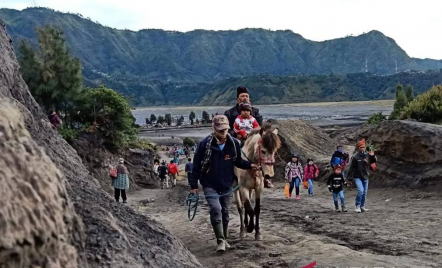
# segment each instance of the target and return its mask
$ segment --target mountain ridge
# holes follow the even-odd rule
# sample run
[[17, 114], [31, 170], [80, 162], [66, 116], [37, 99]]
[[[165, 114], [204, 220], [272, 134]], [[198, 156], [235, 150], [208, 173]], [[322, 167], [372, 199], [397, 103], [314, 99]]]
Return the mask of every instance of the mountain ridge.
[[[376, 30], [357, 36], [350, 36], [318, 42], [306, 39], [302, 36], [290, 30], [282, 30], [272, 31], [260, 28], [247, 28], [239, 30], [195, 30], [187, 32], [169, 31], [158, 29], [144, 29], [137, 31], [115, 29], [92, 21], [78, 14], [64, 13], [44, 8], [31, 8], [20, 11], [0, 8], [0, 16], [5, 22], [17, 51], [20, 40], [27, 40], [37, 47], [38, 38], [34, 28], [46, 25], [55, 25], [63, 30], [67, 45], [71, 54], [80, 59], [86, 85], [93, 86], [104, 84], [126, 95], [135, 95], [138, 105], [155, 104], [168, 105], [171, 88], [183, 88], [198, 95], [196, 99], [208, 104], [206, 100], [215, 100], [218, 88], [228, 81], [236, 83], [242, 79], [250, 83], [249, 87], [260, 81], [259, 75], [274, 77], [268, 81], [292, 81], [289, 76], [331, 75], [335, 74], [342, 76], [353, 73], [371, 73], [375, 75], [387, 75], [410, 70], [425, 71], [429, 69], [442, 69], [442, 61], [412, 58], [391, 38]], [[317, 96], [304, 101], [325, 100], [329, 97], [327, 92], [334, 92], [328, 88], [316, 89]], [[174, 97], [186, 99], [188, 94], [174, 90]], [[356, 92], [352, 96], [366, 97], [365, 92]], [[268, 104], [282, 101], [275, 98], [266, 100]], [[364, 76], [369, 82], [378, 79], [371, 76]], [[296, 95], [306, 89], [296, 86]], [[386, 91], [376, 87], [375, 92]], [[318, 85], [310, 84], [310, 90]], [[211, 90], [205, 90], [204, 86], [210, 86]], [[393, 82], [389, 81], [387, 87], [391, 87]], [[432, 83], [441, 83], [438, 79]], [[344, 91], [352, 92], [347, 87]], [[371, 97], [379, 98], [372, 93]]]

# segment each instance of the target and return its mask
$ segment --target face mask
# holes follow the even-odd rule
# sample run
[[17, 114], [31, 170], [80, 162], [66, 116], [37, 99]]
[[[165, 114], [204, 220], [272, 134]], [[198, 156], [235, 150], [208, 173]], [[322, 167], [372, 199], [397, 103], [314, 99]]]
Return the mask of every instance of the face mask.
[[338, 152], [342, 152], [343, 151], [341, 147], [340, 149], [339, 147]]

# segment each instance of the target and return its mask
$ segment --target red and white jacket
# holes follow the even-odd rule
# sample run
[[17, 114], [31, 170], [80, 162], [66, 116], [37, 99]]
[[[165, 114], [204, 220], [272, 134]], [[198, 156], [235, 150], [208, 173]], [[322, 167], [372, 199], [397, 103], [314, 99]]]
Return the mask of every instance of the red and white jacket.
[[249, 134], [254, 128], [258, 128], [259, 126], [258, 122], [256, 120], [253, 116], [249, 116], [249, 118], [245, 119], [240, 115], [239, 115], [236, 119], [234, 123], [234, 132], [244, 137], [245, 136]]

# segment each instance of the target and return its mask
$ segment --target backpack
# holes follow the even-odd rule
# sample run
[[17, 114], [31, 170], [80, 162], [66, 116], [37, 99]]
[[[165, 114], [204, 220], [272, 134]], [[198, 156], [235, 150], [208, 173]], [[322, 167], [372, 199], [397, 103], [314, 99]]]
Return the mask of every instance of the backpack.
[[172, 164], [171, 166], [170, 164], [169, 171], [171, 174], [176, 174], [178, 173], [178, 169], [176, 165], [175, 164]]
[[111, 169], [109, 173], [110, 177], [115, 178], [117, 178], [117, 169], [118, 168], [115, 167], [111, 168]]

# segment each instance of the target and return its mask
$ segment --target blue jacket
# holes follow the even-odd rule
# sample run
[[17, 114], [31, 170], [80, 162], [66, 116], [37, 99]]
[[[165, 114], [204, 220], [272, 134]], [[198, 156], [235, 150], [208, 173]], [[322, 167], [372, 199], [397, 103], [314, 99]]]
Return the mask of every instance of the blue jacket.
[[209, 137], [205, 137], [199, 144], [195, 153], [193, 164], [194, 162], [192, 175], [190, 179], [190, 183], [191, 189], [198, 189], [198, 179], [202, 186], [212, 188], [219, 193], [225, 193], [231, 190], [233, 184], [236, 178], [234, 171], [235, 166], [241, 169], [251, 169], [251, 162], [242, 159], [240, 145], [237, 139], [229, 137], [228, 138], [222, 151], [220, 149], [215, 138], [213, 138], [211, 146], [212, 153], [210, 159], [208, 167], [206, 171], [201, 170]]

